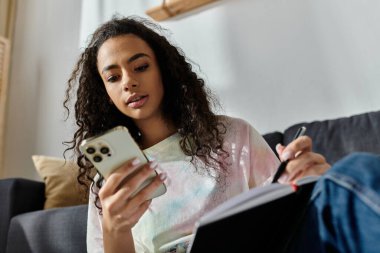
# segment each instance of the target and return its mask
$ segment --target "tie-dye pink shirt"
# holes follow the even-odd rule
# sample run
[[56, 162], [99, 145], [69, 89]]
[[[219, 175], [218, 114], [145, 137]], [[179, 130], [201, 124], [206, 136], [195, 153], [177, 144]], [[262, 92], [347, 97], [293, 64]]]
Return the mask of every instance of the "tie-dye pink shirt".
[[[279, 160], [259, 133], [248, 123], [244, 120], [221, 115], [227, 127], [227, 132], [225, 138], [224, 149], [230, 153], [229, 161], [230, 165], [226, 184], [222, 188], [210, 176], [196, 172], [194, 166], [190, 161], [191, 157], [184, 155], [179, 145], [180, 138], [178, 133], [143, 151], [148, 157], [156, 159], [160, 164], [159, 170], [167, 173], [167, 178], [165, 183], [167, 187], [167, 193], [153, 200], [149, 209], [141, 218], [132, 230], [135, 242], [136, 252], [175, 252], [171, 247], [177, 248], [177, 252], [185, 252], [186, 242], [190, 238], [197, 220], [203, 215], [218, 205], [234, 196], [251, 188], [268, 183], [271, 177], [279, 164]], [[103, 252], [103, 246], [101, 222], [102, 218], [94, 204], [95, 195], [91, 192], [89, 203], [87, 237], [87, 246], [88, 252]], [[172, 246], [172, 242], [179, 242]]]

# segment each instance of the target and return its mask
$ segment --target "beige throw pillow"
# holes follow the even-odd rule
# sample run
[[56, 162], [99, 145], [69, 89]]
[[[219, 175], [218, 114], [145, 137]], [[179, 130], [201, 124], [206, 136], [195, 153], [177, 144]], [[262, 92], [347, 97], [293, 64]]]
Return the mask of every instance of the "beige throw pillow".
[[46, 198], [44, 208], [47, 209], [52, 208], [87, 204], [88, 199], [84, 196], [84, 192], [81, 188], [82, 186], [78, 183], [77, 178], [79, 167], [74, 161], [66, 161], [60, 158], [38, 155], [33, 155], [32, 158], [36, 169], [40, 176], [45, 181], [45, 196]]

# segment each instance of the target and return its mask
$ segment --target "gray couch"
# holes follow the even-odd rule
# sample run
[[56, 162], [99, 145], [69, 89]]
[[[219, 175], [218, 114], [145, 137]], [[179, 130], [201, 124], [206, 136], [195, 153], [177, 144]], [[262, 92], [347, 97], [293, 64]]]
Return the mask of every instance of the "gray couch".
[[[59, 253], [86, 252], [86, 224], [87, 206], [84, 205], [46, 210], [42, 210], [44, 202], [44, 183], [18, 178], [0, 180], [0, 253], [9, 252]], [[323, 154], [331, 165], [344, 156], [355, 151], [370, 152], [380, 154], [380, 110], [346, 117], [312, 122], [301, 122], [291, 126], [283, 132], [273, 132], [262, 135], [274, 151], [276, 143], [288, 144], [300, 125], [304, 125], [308, 128], [306, 134], [312, 138], [314, 151]]]
[[0, 253], [10, 252], [24, 253], [33, 252], [35, 253], [86, 252], [86, 227], [87, 205], [83, 205], [61, 208], [42, 210], [45, 202], [44, 191], [45, 187], [44, 183], [20, 178], [0, 179]]

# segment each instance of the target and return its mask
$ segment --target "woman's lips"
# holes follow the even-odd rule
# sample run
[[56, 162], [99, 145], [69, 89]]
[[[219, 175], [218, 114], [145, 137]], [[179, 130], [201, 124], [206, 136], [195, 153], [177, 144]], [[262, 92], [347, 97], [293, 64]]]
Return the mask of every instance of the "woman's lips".
[[129, 108], [130, 107], [134, 109], [137, 109], [141, 107], [145, 104], [148, 99], [148, 96], [141, 96], [143, 97], [139, 97], [141, 98], [135, 101], [131, 102], [130, 102], [127, 104]]

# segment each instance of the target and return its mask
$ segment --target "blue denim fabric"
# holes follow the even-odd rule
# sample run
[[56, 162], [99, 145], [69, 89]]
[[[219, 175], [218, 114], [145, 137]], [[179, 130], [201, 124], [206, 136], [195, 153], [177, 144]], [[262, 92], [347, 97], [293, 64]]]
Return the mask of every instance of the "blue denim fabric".
[[293, 245], [291, 252], [317, 252], [321, 253], [328, 252], [361, 253], [380, 252], [380, 156], [367, 153], [354, 153], [335, 163], [330, 170], [323, 175], [314, 188], [309, 208], [303, 225]]

